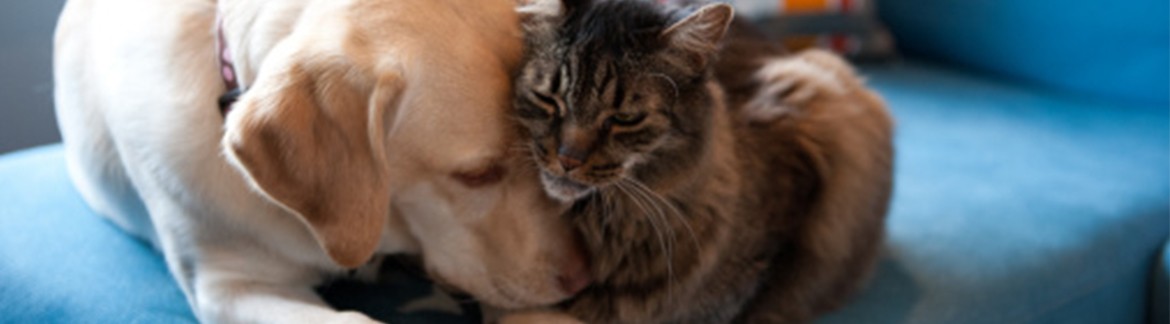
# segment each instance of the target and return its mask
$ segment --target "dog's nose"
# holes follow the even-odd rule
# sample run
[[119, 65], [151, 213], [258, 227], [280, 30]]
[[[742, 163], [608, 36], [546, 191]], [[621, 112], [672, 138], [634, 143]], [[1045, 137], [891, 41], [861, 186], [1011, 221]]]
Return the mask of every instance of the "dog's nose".
[[561, 269], [561, 273], [557, 278], [563, 292], [571, 296], [575, 295], [587, 287], [592, 282], [592, 278], [587, 260], [581, 253], [572, 253]]

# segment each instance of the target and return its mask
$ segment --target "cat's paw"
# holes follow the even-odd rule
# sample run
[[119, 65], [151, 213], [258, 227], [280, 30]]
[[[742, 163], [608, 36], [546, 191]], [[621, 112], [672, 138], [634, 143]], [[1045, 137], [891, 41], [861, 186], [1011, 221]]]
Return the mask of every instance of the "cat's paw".
[[747, 104], [743, 110], [744, 117], [751, 122], [769, 122], [800, 111], [807, 103], [820, 96], [830, 96], [846, 94], [847, 89], [841, 75], [841, 71], [851, 71], [849, 64], [835, 54], [822, 50], [815, 49], [804, 51], [794, 55], [771, 59], [758, 71], [755, 77], [761, 84], [760, 89]]

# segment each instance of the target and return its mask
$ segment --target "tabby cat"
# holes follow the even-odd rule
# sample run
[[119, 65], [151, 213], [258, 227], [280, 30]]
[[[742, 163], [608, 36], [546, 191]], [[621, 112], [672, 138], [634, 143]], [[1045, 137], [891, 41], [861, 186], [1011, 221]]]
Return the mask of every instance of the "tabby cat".
[[[778, 57], [721, 45], [734, 16], [726, 3], [679, 9], [635, 0], [538, 0], [520, 7], [526, 35], [527, 59], [516, 80], [515, 115], [531, 140], [530, 147], [548, 195], [575, 204], [568, 213], [591, 254], [595, 283], [551, 314], [592, 323], [723, 322], [804, 322], [839, 305], [867, 277], [878, 254], [891, 186], [892, 124], [879, 97], [866, 89], [847, 64], [831, 54], [814, 52]], [[537, 318], [546, 322], [550, 313], [541, 311], [536, 318], [517, 313], [511, 319]]]

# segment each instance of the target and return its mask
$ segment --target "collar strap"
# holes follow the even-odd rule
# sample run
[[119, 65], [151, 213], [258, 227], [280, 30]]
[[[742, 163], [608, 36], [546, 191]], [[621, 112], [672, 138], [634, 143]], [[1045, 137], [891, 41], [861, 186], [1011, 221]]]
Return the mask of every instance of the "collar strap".
[[231, 52], [224, 37], [222, 19], [217, 17], [216, 31], [217, 35], [216, 47], [220, 73], [225, 86], [226, 92], [218, 98], [218, 103], [221, 114], [225, 117], [243, 91], [238, 82], [238, 75], [234, 66]]

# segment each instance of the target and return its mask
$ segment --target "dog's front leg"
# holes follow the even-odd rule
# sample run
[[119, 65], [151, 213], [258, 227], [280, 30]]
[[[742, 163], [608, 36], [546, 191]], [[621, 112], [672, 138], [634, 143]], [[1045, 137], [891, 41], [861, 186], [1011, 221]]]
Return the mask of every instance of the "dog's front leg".
[[379, 323], [359, 312], [340, 312], [331, 308], [314, 292], [312, 288], [301, 283], [275, 283], [266, 278], [210, 278], [206, 281], [198, 280], [194, 290], [200, 321], [212, 323]]
[[[358, 312], [339, 312], [326, 304], [311, 288], [322, 279], [322, 263], [312, 267], [303, 260], [297, 261], [266, 242], [277, 240], [286, 245], [308, 241], [302, 237], [278, 239], [278, 233], [293, 232], [277, 230], [283, 227], [300, 226], [290, 220], [291, 225], [267, 221], [268, 236], [258, 235], [242, 226], [224, 226], [227, 220], [205, 221], [217, 213], [193, 207], [184, 208], [175, 195], [165, 195], [156, 182], [140, 181], [137, 186], [143, 189], [144, 197], [158, 233], [159, 243], [169, 269], [187, 297], [190, 306], [202, 323], [379, 323]], [[312, 249], [317, 246], [310, 241], [304, 246], [288, 247], [292, 250]], [[256, 213], [252, 218], [269, 218], [262, 213]], [[133, 168], [129, 170], [144, 170], [149, 168]]]

